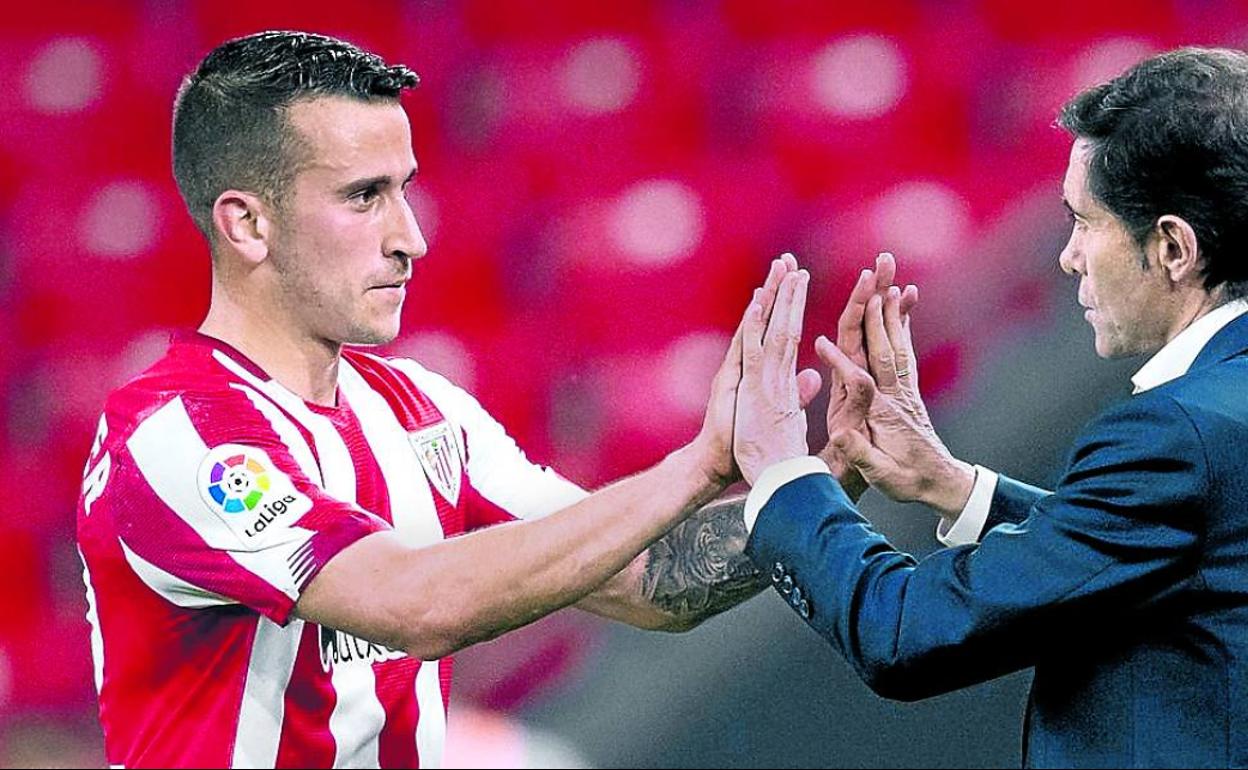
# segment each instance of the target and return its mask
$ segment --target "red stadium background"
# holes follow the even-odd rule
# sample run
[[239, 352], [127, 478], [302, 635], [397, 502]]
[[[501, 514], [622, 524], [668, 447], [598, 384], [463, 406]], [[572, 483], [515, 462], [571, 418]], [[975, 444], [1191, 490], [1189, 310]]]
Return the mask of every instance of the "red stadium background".
[[[406, 97], [421, 173], [410, 197], [431, 246], [408, 293], [402, 336], [389, 350], [417, 358], [474, 392], [534, 457], [582, 484], [594, 486], [649, 465], [695, 432], [711, 375], [741, 310], [772, 256], [792, 249], [814, 274], [807, 329], [829, 332], [855, 275], [882, 249], [898, 254], [902, 280], [922, 286], [916, 326], [925, 392], [962, 451], [1045, 481], [1082, 414], [1123, 389], [1121, 368], [1094, 368], [1088, 331], [1066, 319], [1074, 290], [1055, 265], [1066, 232], [1058, 200], [1069, 140], [1052, 122], [1064, 99], [1151, 53], [1181, 44], [1242, 46], [1248, 39], [1248, 6], [1225, 1], [1105, 2], [723, 0], [719, 2], [496, 1], [149, 3], [27, 3], [4, 10], [0, 41], [0, 507], [0, 758], [5, 765], [102, 763], [73, 511], [87, 451], [106, 393], [158, 357], [171, 330], [196, 326], [207, 306], [209, 266], [205, 247], [180, 202], [170, 171], [170, 106], [181, 77], [218, 42], [265, 28], [299, 28], [341, 36], [420, 72], [423, 86]], [[654, 639], [569, 613], [463, 656], [453, 708], [451, 755], [464, 764], [587, 762], [592, 764], [1014, 764], [1025, 679], [1016, 678], [922, 707], [879, 703], [769, 596], [686, 636]], [[917, 551], [933, 547], [930, 517], [874, 502], [884, 528]]]

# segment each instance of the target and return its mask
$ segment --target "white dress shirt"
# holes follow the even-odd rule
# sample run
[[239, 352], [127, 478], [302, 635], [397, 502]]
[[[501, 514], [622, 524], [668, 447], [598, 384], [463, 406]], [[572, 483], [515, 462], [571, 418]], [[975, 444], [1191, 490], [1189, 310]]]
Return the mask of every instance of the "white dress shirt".
[[[1225, 326], [1248, 311], [1248, 298], [1225, 303], [1197, 319], [1171, 340], [1144, 364], [1132, 378], [1135, 394], [1157, 387], [1184, 375], [1209, 341]], [[987, 468], [975, 465], [976, 478], [968, 502], [954, 522], [950, 524], [942, 520], [937, 528], [937, 538], [948, 547], [977, 543], [987, 520], [999, 475]], [[762, 473], [747, 497], [744, 514], [747, 531], [751, 531], [759, 513], [776, 491], [787, 482], [812, 473], [830, 473], [830, 469], [817, 457], [799, 457], [772, 465]]]

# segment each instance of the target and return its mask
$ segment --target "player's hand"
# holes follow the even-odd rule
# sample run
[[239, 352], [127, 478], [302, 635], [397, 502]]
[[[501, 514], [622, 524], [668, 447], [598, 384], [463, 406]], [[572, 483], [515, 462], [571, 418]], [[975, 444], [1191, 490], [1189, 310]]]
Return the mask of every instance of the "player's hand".
[[[816, 352], [832, 368], [844, 407], [839, 429], [830, 435], [830, 445], [872, 485], [896, 501], [921, 501], [937, 509], [945, 517], [956, 517], [969, 497], [974, 478], [973, 467], [953, 457], [934, 430], [917, 386], [916, 363], [908, 321], [901, 316], [901, 291], [892, 286], [882, 300], [878, 295], [869, 298], [864, 316], [867, 368], [860, 366], [823, 336], [816, 341]], [[865, 419], [865, 428], [848, 426]]]
[[806, 423], [796, 366], [809, 278], [805, 269], [784, 275], [769, 322], [765, 320], [762, 299], [758, 295], [747, 310], [742, 326], [742, 378], [738, 392], [733, 454], [747, 483], [754, 484], [764, 469], [778, 462], [807, 454]]
[[[733, 435], [738, 388], [742, 377], [743, 332], [749, 312], [747, 307], [746, 315], [738, 326], [724, 360], [714, 378], [704, 423], [695, 444], [699, 446], [707, 474], [713, 481], [726, 485], [740, 479], [740, 473], [733, 455]], [[778, 291], [785, 276], [798, 269], [796, 258], [791, 254], [786, 253], [771, 263], [768, 275], [762, 287], [755, 291], [750, 307], [758, 302], [765, 319], [770, 319]], [[822, 388], [822, 379], [815, 370], [805, 370], [798, 375], [800, 400], [803, 406], [810, 403]]]
[[[877, 256], [874, 270], [864, 269], [857, 280], [838, 322], [836, 346], [859, 368], [868, 368], [864, 324], [868, 303], [872, 296], [884, 297], [892, 287], [896, 272], [896, 263], [892, 253], [884, 252]], [[846, 403], [847, 388], [836, 382], [834, 372], [826, 420], [829, 437], [847, 430], [865, 431], [865, 424]], [[830, 440], [819, 454], [852, 500], [858, 500], [868, 485], [856, 468], [849, 462]], [[901, 293], [900, 312], [908, 330], [909, 314], [918, 301], [918, 288], [908, 284]]]

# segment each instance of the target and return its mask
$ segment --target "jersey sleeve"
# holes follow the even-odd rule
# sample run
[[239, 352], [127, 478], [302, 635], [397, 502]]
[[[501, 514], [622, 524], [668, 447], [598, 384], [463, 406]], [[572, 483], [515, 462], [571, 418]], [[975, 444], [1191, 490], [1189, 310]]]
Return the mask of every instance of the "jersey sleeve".
[[531, 462], [505, 429], [474, 397], [445, 378], [408, 359], [389, 359], [389, 363], [411, 379], [414, 385], [432, 399], [447, 420], [461, 431], [464, 438], [468, 487], [466, 529], [470, 530], [497, 523], [519, 519], [536, 519], [572, 505], [588, 496], [588, 492], [548, 467]]
[[320, 474], [311, 444], [297, 434], [279, 436], [268, 419], [237, 389], [221, 393], [176, 396], [142, 420], [117, 451], [118, 466], [104, 497], [126, 559], [145, 584], [168, 601], [187, 608], [243, 604], [284, 625], [302, 591], [325, 564], [344, 548], [369, 534], [389, 528], [388, 523], [353, 504], [331, 497], [320, 485]]

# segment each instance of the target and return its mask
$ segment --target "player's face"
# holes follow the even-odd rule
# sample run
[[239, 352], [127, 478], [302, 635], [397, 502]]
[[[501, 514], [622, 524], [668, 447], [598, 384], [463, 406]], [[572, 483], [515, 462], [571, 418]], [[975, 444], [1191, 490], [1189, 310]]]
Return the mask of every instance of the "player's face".
[[411, 277], [412, 261], [424, 257], [427, 247], [404, 193], [416, 171], [407, 116], [395, 101], [366, 102], [344, 97], [322, 97], [294, 103], [287, 117], [307, 146], [307, 155], [278, 210], [270, 254], [280, 277], [281, 300], [312, 336], [335, 343], [384, 344], [397, 336], [407, 280]]
[[1167, 288], [1163, 271], [1156, 263], [1145, 267], [1146, 250], [1140, 248], [1122, 221], [1111, 213], [1091, 195], [1087, 185], [1088, 160], [1091, 146], [1087, 139], [1074, 142], [1063, 186], [1064, 200], [1073, 217], [1072, 233], [1059, 259], [1062, 270], [1079, 277], [1079, 302], [1086, 310], [1085, 317], [1094, 329], [1096, 354], [1106, 359], [1155, 352], [1167, 341], [1168, 319], [1164, 311]]

